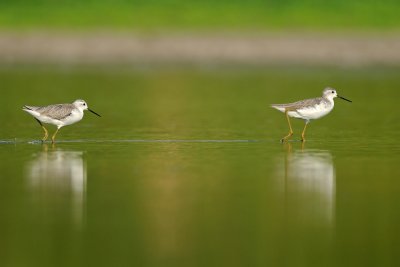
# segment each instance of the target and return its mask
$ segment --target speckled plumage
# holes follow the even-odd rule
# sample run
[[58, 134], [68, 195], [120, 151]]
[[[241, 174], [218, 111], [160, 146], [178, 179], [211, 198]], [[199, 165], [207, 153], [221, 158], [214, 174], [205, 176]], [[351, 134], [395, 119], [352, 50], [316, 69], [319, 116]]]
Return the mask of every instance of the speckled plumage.
[[24, 106], [24, 110], [26, 109], [38, 112], [40, 115], [49, 117], [56, 120], [61, 120], [65, 118], [70, 115], [72, 110], [76, 107], [72, 104], [53, 104], [55, 105], [50, 105], [41, 107], [31, 106]]

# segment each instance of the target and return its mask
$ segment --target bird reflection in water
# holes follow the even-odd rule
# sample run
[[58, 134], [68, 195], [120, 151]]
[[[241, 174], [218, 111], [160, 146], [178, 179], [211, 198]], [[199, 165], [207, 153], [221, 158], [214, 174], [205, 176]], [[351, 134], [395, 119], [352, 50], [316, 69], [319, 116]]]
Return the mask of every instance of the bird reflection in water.
[[53, 147], [49, 150], [47, 145], [43, 145], [43, 151], [33, 154], [33, 159], [28, 163], [27, 172], [28, 185], [34, 199], [40, 202], [38, 206], [47, 210], [52, 210], [56, 212], [61, 213], [63, 218], [70, 217], [73, 223], [78, 226], [82, 226], [84, 218], [86, 191], [87, 170], [82, 151], [66, 151]]
[[286, 150], [285, 155], [284, 166], [280, 165], [279, 169], [280, 179], [280, 187], [284, 196], [287, 215], [292, 219], [298, 220], [298, 223], [310, 226], [317, 224], [320, 227], [324, 225], [328, 227], [333, 225], [335, 212], [336, 178], [335, 169], [333, 163], [332, 156], [329, 151], [314, 149], [305, 149], [303, 143], [301, 149], [293, 151], [292, 144], [288, 143], [285, 147]]

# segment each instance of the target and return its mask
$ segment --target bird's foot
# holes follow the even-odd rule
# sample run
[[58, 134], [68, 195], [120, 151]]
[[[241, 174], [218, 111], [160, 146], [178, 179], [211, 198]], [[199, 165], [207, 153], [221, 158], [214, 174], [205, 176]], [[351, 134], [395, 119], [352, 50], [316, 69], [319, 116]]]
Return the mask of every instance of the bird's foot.
[[281, 139], [280, 142], [282, 143], [287, 142], [289, 138], [293, 135], [293, 132], [289, 132], [289, 134]]

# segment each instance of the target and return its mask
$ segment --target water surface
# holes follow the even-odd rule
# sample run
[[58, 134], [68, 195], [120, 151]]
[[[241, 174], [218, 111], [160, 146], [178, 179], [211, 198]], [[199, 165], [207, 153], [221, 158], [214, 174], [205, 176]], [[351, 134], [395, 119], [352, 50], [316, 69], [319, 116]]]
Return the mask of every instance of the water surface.
[[[400, 159], [398, 139], [400, 127], [396, 110], [400, 80], [395, 69], [340, 70], [336, 69], [192, 69], [188, 70], [104, 69], [49, 69], [14, 68], [0, 70], [3, 91], [0, 136], [0, 266], [333, 266], [395, 266], [399, 264], [398, 251], [400, 188], [398, 163]], [[334, 111], [326, 117], [309, 124], [306, 144], [296, 141], [281, 145], [278, 140], [287, 133], [286, 121], [282, 114], [268, 107], [270, 103], [288, 102], [319, 95], [325, 85], [336, 87], [341, 95], [353, 100], [352, 104], [337, 99]], [[80, 123], [60, 129], [56, 145], [38, 143], [43, 131], [34, 120], [20, 109], [23, 104], [39, 105], [72, 101], [77, 98], [85, 98], [90, 108], [101, 114], [101, 119], [88, 112]], [[302, 121], [292, 121], [297, 141], [303, 126]]]

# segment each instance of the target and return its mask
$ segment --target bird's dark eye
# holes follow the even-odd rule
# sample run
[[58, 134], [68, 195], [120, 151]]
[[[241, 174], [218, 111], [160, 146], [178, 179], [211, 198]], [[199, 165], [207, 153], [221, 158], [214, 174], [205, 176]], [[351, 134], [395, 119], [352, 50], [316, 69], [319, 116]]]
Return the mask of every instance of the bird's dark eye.
[[86, 106], [86, 103], [83, 103], [84, 106]]
[[334, 91], [331, 92], [334, 93]]

